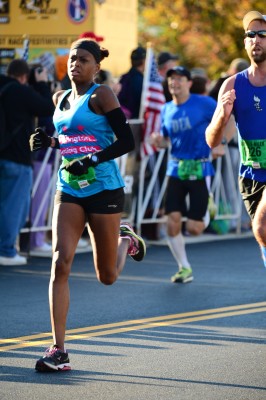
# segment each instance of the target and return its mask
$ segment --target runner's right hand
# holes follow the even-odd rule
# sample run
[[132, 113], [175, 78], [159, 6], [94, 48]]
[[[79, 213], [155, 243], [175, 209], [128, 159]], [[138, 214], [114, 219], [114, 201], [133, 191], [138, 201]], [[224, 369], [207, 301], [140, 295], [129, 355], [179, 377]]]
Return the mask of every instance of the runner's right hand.
[[34, 133], [31, 134], [29, 142], [31, 151], [38, 151], [38, 150], [47, 148], [51, 146], [51, 137], [47, 135], [44, 131], [44, 130], [39, 127], [37, 128], [36, 128]]

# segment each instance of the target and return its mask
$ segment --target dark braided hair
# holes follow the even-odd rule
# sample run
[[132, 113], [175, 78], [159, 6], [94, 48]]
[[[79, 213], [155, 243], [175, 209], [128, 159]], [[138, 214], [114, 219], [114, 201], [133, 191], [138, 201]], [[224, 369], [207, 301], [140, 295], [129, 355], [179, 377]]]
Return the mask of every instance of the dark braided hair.
[[95, 41], [90, 39], [84, 38], [80, 39], [79, 39], [72, 43], [70, 50], [70, 51], [74, 49], [82, 49], [86, 50], [92, 54], [98, 64], [105, 58], [109, 56], [109, 51], [106, 49], [102, 47]]

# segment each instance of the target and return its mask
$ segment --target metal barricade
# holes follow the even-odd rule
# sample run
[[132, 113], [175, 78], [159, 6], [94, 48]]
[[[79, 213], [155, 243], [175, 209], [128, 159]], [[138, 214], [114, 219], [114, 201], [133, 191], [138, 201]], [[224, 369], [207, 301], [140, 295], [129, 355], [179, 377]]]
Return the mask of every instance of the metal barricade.
[[[141, 233], [143, 224], [156, 223], [154, 224], [165, 223], [166, 219], [161, 212], [167, 181], [167, 176], [160, 180], [159, 189], [158, 182], [161, 167], [165, 161], [165, 157], [168, 150], [161, 150], [154, 156], [146, 156], [141, 159], [140, 154], [142, 120], [130, 120], [130, 121], [136, 144], [135, 150], [121, 157], [117, 161], [125, 182], [125, 192], [126, 196], [125, 209], [122, 218], [134, 224], [138, 232]], [[218, 211], [220, 201], [226, 202], [230, 202], [230, 208], [232, 212], [226, 215], [217, 213], [215, 219], [227, 219], [235, 221], [237, 234], [241, 231], [241, 222], [242, 200], [238, 190], [237, 184], [228, 147], [226, 147], [225, 156], [218, 158], [216, 162], [216, 171], [211, 188]], [[21, 233], [39, 231], [51, 231], [51, 226], [54, 196], [56, 188], [57, 173], [61, 157], [60, 152], [49, 148], [44, 158], [42, 167], [33, 185], [32, 196], [36, 193], [43, 172], [49, 159], [51, 151], [56, 151], [51, 181], [46, 190], [43, 201], [40, 205], [40, 214], [44, 203], [48, 196], [50, 201], [47, 217], [47, 221], [45, 226], [38, 226], [38, 213], [33, 221], [29, 224], [30, 226], [21, 230]], [[230, 201], [225, 189], [222, 171], [222, 163], [227, 172], [228, 180], [227, 184], [230, 188]], [[147, 218], [147, 211], [150, 207], [152, 202], [152, 211]], [[149, 169], [150, 178], [147, 183], [147, 170]], [[153, 157], [152, 162], [152, 172], [151, 169], [151, 157]]]

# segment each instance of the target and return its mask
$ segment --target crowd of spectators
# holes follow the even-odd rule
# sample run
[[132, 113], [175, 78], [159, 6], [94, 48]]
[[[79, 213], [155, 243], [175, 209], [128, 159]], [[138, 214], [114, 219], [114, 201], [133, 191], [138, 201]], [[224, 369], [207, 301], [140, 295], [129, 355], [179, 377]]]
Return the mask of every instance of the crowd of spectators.
[[[55, 135], [52, 117], [54, 109], [51, 99], [53, 92], [62, 89], [70, 87], [63, 70], [60, 70], [60, 80], [56, 76], [54, 81], [50, 82], [45, 68], [40, 65], [30, 65], [22, 60], [14, 60], [7, 69], [7, 77], [0, 76], [0, 89], [10, 80], [16, 83], [15, 88], [23, 94], [27, 92], [27, 104], [23, 101], [16, 100], [16, 119], [13, 118], [14, 113], [9, 117], [10, 111], [7, 112], [9, 118], [19, 125], [19, 118], [24, 118], [24, 122], [21, 126], [21, 133], [23, 140], [14, 139], [7, 150], [0, 152], [0, 162], [2, 166], [0, 176], [0, 184], [7, 188], [6, 182], [8, 174], [16, 165], [20, 166], [20, 175], [24, 167], [29, 173], [26, 184], [25, 177], [15, 178], [17, 182], [22, 179], [18, 186], [12, 183], [13, 192], [13, 198], [20, 200], [15, 202], [11, 212], [8, 211], [10, 202], [11, 189], [5, 197], [1, 196], [2, 210], [1, 219], [0, 263], [26, 264], [26, 257], [21, 254], [21, 250], [39, 254], [50, 255], [51, 251], [50, 238], [46, 231], [32, 231], [28, 240], [20, 250], [18, 237], [21, 229], [26, 226], [30, 227], [37, 215], [38, 219], [36, 226], [45, 226], [51, 198], [45, 195], [48, 186], [53, 174], [53, 156], [49, 157], [46, 167], [42, 168], [45, 152], [33, 156], [29, 153], [27, 135], [32, 131], [33, 125], [42, 127], [48, 135]], [[114, 77], [110, 71], [101, 69], [95, 77], [95, 82], [110, 86], [118, 97], [122, 109], [129, 120], [139, 119], [143, 84], [146, 54], [146, 48], [139, 46], [130, 52], [130, 69], [119, 77]], [[239, 58], [232, 61], [226, 72], [216, 81], [211, 81], [204, 69], [199, 67], [191, 69], [192, 84], [189, 92], [206, 96], [210, 96], [216, 100], [218, 91], [222, 83], [227, 77], [248, 67], [249, 63], [244, 59]], [[157, 65], [166, 102], [171, 101], [172, 96], [169, 90], [166, 75], [167, 71], [181, 64], [179, 55], [164, 51], [157, 54]], [[236, 135], [229, 147], [236, 167], [238, 160], [238, 152], [233, 150], [238, 146]], [[9, 108], [14, 110], [13, 93], [6, 95], [7, 103], [13, 103]], [[11, 72], [16, 65], [21, 67], [22, 72], [18, 77]], [[34, 196], [30, 199], [32, 189], [37, 177], [40, 184], [34, 192]], [[80, 247], [88, 247], [87, 238], [80, 241]], [[19, 187], [28, 188], [20, 196]], [[103, 37], [96, 37], [96, 41], [102, 41]], [[230, 188], [227, 183], [226, 189], [230, 195]], [[40, 170], [42, 175], [40, 180], [38, 177]], [[43, 210], [38, 210], [41, 203]], [[22, 154], [26, 155], [22, 160]], [[4, 243], [9, 239], [9, 243]]]

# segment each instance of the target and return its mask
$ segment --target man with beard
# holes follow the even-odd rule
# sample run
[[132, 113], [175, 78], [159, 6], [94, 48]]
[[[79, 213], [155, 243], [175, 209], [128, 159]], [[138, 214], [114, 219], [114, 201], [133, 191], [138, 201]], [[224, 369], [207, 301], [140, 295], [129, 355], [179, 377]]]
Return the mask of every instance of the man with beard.
[[206, 138], [208, 145], [212, 148], [231, 138], [234, 132], [235, 122], [238, 130], [240, 155], [239, 187], [245, 205], [252, 222], [253, 233], [260, 247], [263, 261], [266, 268], [266, 154], [266, 28], [266, 16], [257, 11], [250, 11], [243, 17], [244, 41], [246, 51], [251, 63], [250, 67], [239, 73], [228, 78], [223, 84], [219, 92], [217, 107], [212, 120], [206, 131]]

